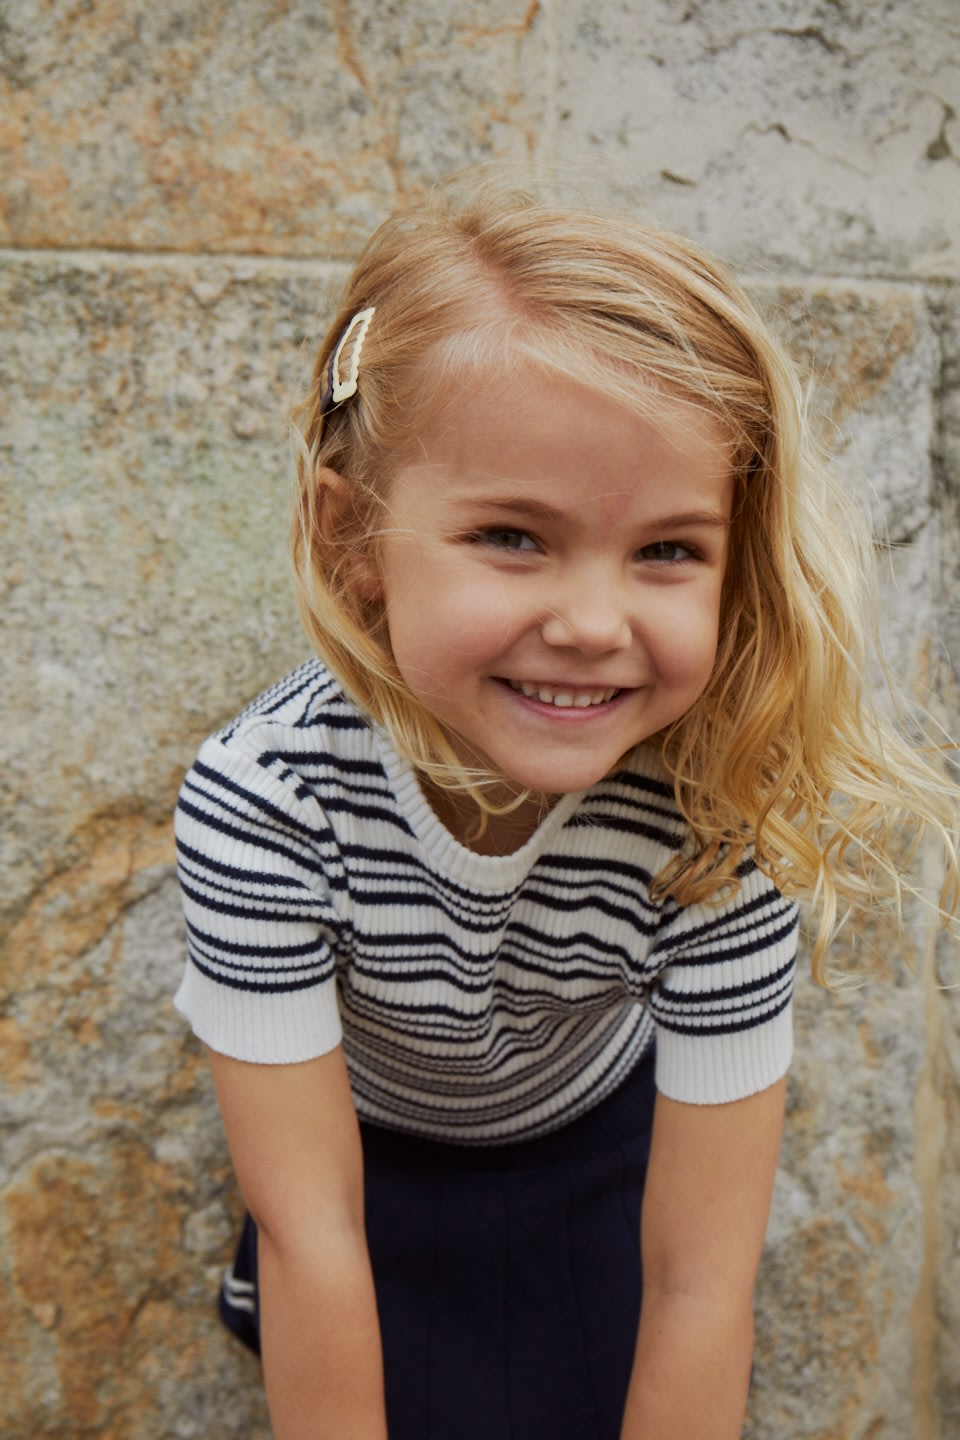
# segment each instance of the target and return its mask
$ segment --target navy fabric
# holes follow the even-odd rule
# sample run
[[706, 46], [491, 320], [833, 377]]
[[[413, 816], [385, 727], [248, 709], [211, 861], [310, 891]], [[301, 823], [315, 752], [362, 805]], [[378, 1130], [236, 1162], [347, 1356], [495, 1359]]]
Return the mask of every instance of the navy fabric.
[[[655, 1096], [652, 1051], [614, 1095], [568, 1126], [524, 1144], [469, 1148], [429, 1141], [363, 1125], [367, 1234], [377, 1291], [383, 1346], [390, 1440], [617, 1440], [631, 1367], [641, 1297], [640, 1214]], [[242, 1281], [255, 1276], [255, 1227], [249, 1219], [231, 1273]], [[249, 1315], [233, 1315], [223, 1293], [220, 1314], [244, 1342], [258, 1348]]]

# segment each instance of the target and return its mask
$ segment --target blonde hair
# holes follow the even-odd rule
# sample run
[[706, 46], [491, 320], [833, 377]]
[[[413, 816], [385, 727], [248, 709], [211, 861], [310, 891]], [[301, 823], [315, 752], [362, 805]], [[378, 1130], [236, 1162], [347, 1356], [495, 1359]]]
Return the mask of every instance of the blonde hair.
[[[496, 808], [484, 797], [484, 777], [465, 771], [437, 720], [410, 694], [393, 662], [383, 608], [363, 582], [384, 516], [391, 476], [451, 387], [496, 387], [523, 366], [560, 374], [649, 415], [659, 393], [692, 403], [719, 421], [731, 441], [736, 490], [717, 659], [707, 689], [688, 712], [656, 738], [691, 834], [687, 847], [656, 879], [655, 889], [682, 904], [708, 899], [730, 885], [748, 852], [785, 893], [807, 899], [815, 916], [814, 973], [824, 980], [827, 947], [845, 912], [891, 903], [897, 919], [911, 856], [928, 830], [942, 842], [947, 877], [940, 908], [954, 914], [958, 900], [957, 836], [958, 792], [940, 765], [872, 703], [869, 681], [872, 548], [866, 528], [818, 458], [795, 370], [748, 298], [724, 267], [689, 241], [629, 219], [549, 207], [524, 194], [480, 185], [465, 192], [453, 186], [385, 221], [361, 254], [332, 327], [317, 356], [312, 385], [296, 419], [301, 439], [292, 544], [300, 612], [312, 642], [360, 706], [388, 729], [400, 752], [437, 784], [471, 792], [482, 810]], [[331, 354], [351, 317], [372, 305], [376, 313], [363, 345], [358, 395], [324, 414]]]

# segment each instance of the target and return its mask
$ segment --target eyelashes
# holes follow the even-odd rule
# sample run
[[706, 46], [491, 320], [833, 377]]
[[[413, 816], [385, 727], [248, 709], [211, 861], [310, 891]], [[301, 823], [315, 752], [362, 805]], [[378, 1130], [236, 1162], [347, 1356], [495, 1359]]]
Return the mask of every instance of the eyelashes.
[[692, 545], [678, 541], [663, 540], [647, 546], [637, 553], [642, 560], [652, 560], [665, 564], [678, 564], [688, 560], [700, 561], [705, 557]]
[[[468, 543], [488, 546], [495, 550], [513, 554], [542, 554], [544, 548], [537, 539], [528, 532], [514, 527], [488, 526], [470, 532], [464, 537]], [[636, 553], [637, 561], [643, 563], [652, 562], [666, 567], [691, 562], [702, 562], [705, 558], [702, 551], [690, 543], [677, 540], [658, 540], [639, 549]]]
[[540, 553], [541, 547], [537, 541], [525, 531], [510, 527], [490, 526], [472, 532], [466, 537], [471, 543], [488, 545], [493, 548], [513, 553]]

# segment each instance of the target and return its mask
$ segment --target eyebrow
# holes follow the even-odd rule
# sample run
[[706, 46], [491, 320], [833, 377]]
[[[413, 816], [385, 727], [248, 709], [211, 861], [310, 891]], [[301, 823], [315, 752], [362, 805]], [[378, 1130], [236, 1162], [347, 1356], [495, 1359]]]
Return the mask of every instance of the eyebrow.
[[662, 527], [670, 529], [680, 529], [690, 527], [710, 527], [724, 530], [729, 529], [732, 523], [731, 519], [713, 511], [695, 511], [662, 517], [658, 522]]
[[[514, 496], [496, 497], [477, 497], [472, 502], [477, 508], [547, 521], [558, 521], [564, 519], [564, 513], [543, 502]], [[730, 519], [713, 510], [683, 512], [670, 515], [653, 517], [650, 523], [662, 529], [680, 529], [694, 527], [709, 527], [726, 530], [732, 525]]]

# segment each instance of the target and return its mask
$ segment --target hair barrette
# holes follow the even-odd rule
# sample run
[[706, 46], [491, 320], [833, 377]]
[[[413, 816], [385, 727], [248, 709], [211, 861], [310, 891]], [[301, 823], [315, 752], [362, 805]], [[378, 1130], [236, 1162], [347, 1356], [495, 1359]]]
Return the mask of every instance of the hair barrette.
[[320, 406], [320, 414], [325, 415], [335, 406], [357, 393], [360, 355], [366, 334], [376, 308], [372, 306], [356, 312], [346, 326], [331, 356], [324, 393]]

